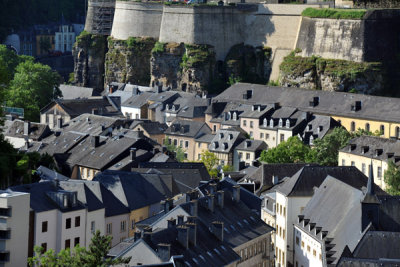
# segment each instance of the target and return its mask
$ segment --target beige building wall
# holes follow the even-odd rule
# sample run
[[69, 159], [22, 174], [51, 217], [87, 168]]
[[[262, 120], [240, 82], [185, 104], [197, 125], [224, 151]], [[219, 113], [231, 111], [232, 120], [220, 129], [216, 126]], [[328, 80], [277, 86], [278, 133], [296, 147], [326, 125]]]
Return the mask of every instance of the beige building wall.
[[273, 266], [274, 261], [273, 254], [274, 256], [273, 247], [271, 241], [271, 232], [266, 234], [252, 240], [232, 249], [241, 257], [241, 260], [235, 265], [239, 267], [256, 266], [264, 266], [266, 267]]
[[255, 139], [257, 140], [261, 140], [259, 139], [258, 139], [260, 136], [259, 119], [247, 118], [240, 118], [240, 127], [249, 134], [250, 137]]
[[257, 140], [261, 140], [265, 142], [267, 144], [268, 148], [273, 148], [277, 146], [277, 131], [272, 129], [268, 129], [260, 128], [260, 134], [262, 134], [262, 138], [254, 138]]
[[396, 127], [400, 127], [400, 123], [388, 122], [376, 121], [354, 118], [338, 116], [332, 116], [332, 118], [341, 123], [342, 126], [346, 128], [349, 132], [353, 131], [352, 125], [354, 125], [354, 129], [355, 131], [359, 128], [363, 129], [367, 129], [367, 124], [369, 124], [369, 131], [373, 133], [374, 133], [381, 130], [381, 126], [382, 128], [383, 126], [384, 132], [381, 136], [381, 137], [388, 138], [394, 136], [396, 136]]
[[194, 150], [195, 150], [194, 154], [195, 158], [195, 161], [197, 161], [201, 160], [201, 153], [208, 150], [209, 143], [201, 142], [199, 142], [195, 141], [195, 146]]
[[[355, 155], [350, 153], [339, 151], [338, 162], [338, 166], [354, 166], [362, 172], [367, 176], [369, 176], [369, 170], [371, 163], [371, 158], [359, 155]], [[372, 159], [374, 179], [375, 184], [384, 190], [386, 189], [386, 184], [384, 180], [384, 174], [388, 167], [388, 162], [377, 159]]]
[[241, 150], [237, 150], [237, 152], [239, 156], [239, 162], [245, 162], [246, 167], [247, 166], [251, 166], [253, 162], [256, 158], [255, 157], [255, 153], [250, 151]]
[[286, 141], [291, 137], [293, 136], [293, 132], [290, 130], [291, 131], [280, 129], [278, 129], [276, 138], [277, 142], [277, 144], [278, 146], [281, 142]]
[[[192, 138], [190, 138], [182, 136], [166, 135], [166, 139], [167, 138], [171, 139], [171, 144], [175, 144], [174, 140], [176, 140], [176, 146], [181, 146], [187, 156], [187, 158], [185, 158], [189, 161], [193, 161], [197, 160], [197, 155], [195, 155], [195, 140]], [[187, 141], [187, 146], [186, 144]]]
[[129, 218], [130, 225], [126, 228], [129, 229], [129, 237], [133, 236], [134, 234], [135, 228], [134, 226], [136, 222], [143, 220], [149, 217], [149, 206], [145, 206], [147, 207], [140, 208], [133, 211], [131, 211]]

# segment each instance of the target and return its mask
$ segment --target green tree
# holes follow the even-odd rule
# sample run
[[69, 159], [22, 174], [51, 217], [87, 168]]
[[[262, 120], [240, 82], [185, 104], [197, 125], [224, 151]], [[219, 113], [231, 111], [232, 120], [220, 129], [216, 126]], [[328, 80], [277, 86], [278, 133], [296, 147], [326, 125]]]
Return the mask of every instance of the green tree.
[[219, 162], [219, 160], [215, 153], [213, 153], [207, 150], [206, 150], [201, 153], [201, 157], [200, 162], [202, 162], [205, 166], [211, 177], [217, 177], [218, 175], [218, 171], [216, 168]]
[[176, 160], [179, 162], [184, 162], [186, 159], [185, 154], [185, 150], [179, 146], [175, 146], [174, 144], [171, 143], [171, 145], [166, 137], [164, 144], [166, 147], [168, 151], [176, 153], [175, 154]]
[[35, 249], [35, 256], [27, 259], [29, 266], [76, 266], [95, 267], [99, 266], [101, 267], [112, 266], [122, 264], [128, 264], [131, 258], [132, 257], [124, 258], [119, 258], [113, 259], [106, 256], [111, 247], [111, 236], [102, 236], [99, 230], [97, 230], [92, 238], [91, 243], [88, 250], [85, 248], [78, 245], [72, 250], [68, 249], [62, 250], [58, 253], [56, 253], [51, 249], [43, 253], [43, 248], [36, 246]]
[[269, 163], [290, 163], [305, 162], [310, 152], [310, 148], [301, 141], [297, 136], [293, 136], [286, 141], [280, 143], [277, 147], [262, 151], [260, 158], [261, 161]]
[[400, 195], [400, 172], [398, 168], [393, 161], [389, 161], [388, 163], [388, 167], [384, 174], [384, 180], [387, 185], [387, 189], [386, 190], [389, 194], [396, 195]]
[[39, 63], [35, 63], [31, 61], [26, 61], [19, 64], [16, 69], [16, 72], [13, 79], [10, 84], [10, 88], [7, 93], [7, 104], [10, 106], [24, 108], [25, 112], [25, 118], [32, 121], [39, 121], [39, 110], [51, 101], [51, 100], [61, 96], [61, 92], [58, 87], [59, 87], [60, 76], [56, 72], [52, 71], [50, 67]]
[[338, 156], [339, 150], [347, 145], [351, 137], [350, 133], [346, 129], [342, 127], [337, 127], [332, 130], [332, 132], [328, 134], [322, 139], [316, 139], [314, 142], [314, 146], [310, 153], [307, 157], [307, 162], [313, 162], [317, 163], [321, 165], [332, 166], [338, 166]]

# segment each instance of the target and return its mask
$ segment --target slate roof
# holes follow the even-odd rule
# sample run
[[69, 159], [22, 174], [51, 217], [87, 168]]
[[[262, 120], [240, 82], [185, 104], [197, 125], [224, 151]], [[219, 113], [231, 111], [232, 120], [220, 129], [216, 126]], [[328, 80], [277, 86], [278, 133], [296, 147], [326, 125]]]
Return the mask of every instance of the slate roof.
[[267, 146], [265, 142], [261, 140], [257, 140], [245, 139], [236, 147], [236, 150], [241, 150], [254, 152], [267, 149]]
[[133, 129], [139, 125], [149, 134], [151, 135], [164, 134], [165, 130], [168, 128], [167, 124], [158, 122], [144, 121], [134, 121], [130, 127], [132, 129]]
[[105, 187], [109, 190], [126, 206], [132, 211], [141, 208], [154, 204], [158, 203], [165, 198], [154, 186], [141, 175], [135, 172], [131, 172], [113, 171], [107, 170], [103, 172], [98, 174], [97, 174], [93, 180], [98, 181]]
[[42, 154], [46, 153], [50, 155], [58, 154], [62, 153], [66, 153], [71, 149], [81, 142], [83, 140], [88, 137], [88, 134], [71, 131], [62, 131], [59, 136], [52, 136], [48, 138], [44, 139], [40, 147], [37, 151], [38, 152]]
[[59, 89], [61, 90], [62, 94], [62, 99], [77, 99], [88, 98], [92, 97], [94, 92], [93, 88], [84, 87], [69, 85], [64, 84], [60, 84]]
[[[342, 152], [374, 159], [383, 160], [383, 161], [394, 160], [395, 158], [400, 157], [400, 140], [387, 139], [374, 136], [366, 136], [364, 135], [350, 140], [347, 146], [340, 150]], [[400, 162], [395, 162], [398, 164]]]
[[97, 110], [95, 111], [103, 116], [108, 116], [123, 117], [122, 113], [106, 98], [108, 97], [91, 97], [93, 98], [77, 99], [59, 99], [55, 100], [44, 107], [39, 111], [43, 114], [50, 108], [54, 105], [58, 104], [72, 119], [82, 114], [87, 113], [93, 113], [93, 110]]
[[337, 121], [332, 118], [328, 116], [320, 115], [311, 115], [310, 119], [305, 126], [305, 128], [301, 131], [303, 132], [301, 137], [304, 143], [309, 144], [310, 144], [310, 140], [312, 135], [312, 141], [318, 138], [318, 139], [322, 139], [327, 134], [333, 129], [333, 128], [341, 126], [340, 125]]
[[[239, 118], [242, 113], [248, 110], [251, 110], [252, 105], [244, 104], [245, 103], [236, 102], [232, 102], [224, 103], [220, 105], [217, 105], [220, 103], [214, 103], [212, 104], [213, 108], [208, 108], [205, 113], [211, 109], [213, 114], [214, 115], [210, 121], [211, 122], [216, 123], [220, 123], [225, 125], [238, 126], [240, 125], [240, 120]], [[235, 112], [237, 116], [236, 120], [233, 119], [234, 115]]]
[[71, 131], [93, 135], [108, 134], [109, 132], [109, 128], [113, 129], [117, 127], [122, 126], [130, 121], [123, 118], [118, 118], [108, 117], [96, 115], [85, 113], [73, 119], [67, 123], [63, 129], [63, 131]]
[[[362, 191], [332, 177], [328, 177], [315, 192], [315, 194], [305, 207], [303, 213], [305, 219], [309, 219], [309, 223], [315, 223], [315, 226], [322, 227], [322, 231], [327, 231], [327, 237], [334, 239], [329, 243], [334, 244], [333, 249], [334, 253], [331, 257], [333, 260], [336, 264], [346, 245], [352, 250], [356, 247], [358, 240], [362, 237], [361, 220], [361, 200], [363, 196]], [[295, 224], [318, 240], [322, 241], [318, 236], [307, 230], [308, 227], [302, 221]]]
[[215, 134], [206, 134], [202, 135], [196, 138], [195, 141], [198, 142], [207, 143], [211, 143], [211, 142], [215, 136]]
[[217, 152], [228, 153], [232, 151], [241, 141], [245, 139], [245, 135], [240, 132], [235, 130], [227, 129], [219, 129], [211, 142], [209, 146], [209, 150], [213, 152]]
[[[61, 181], [60, 183], [60, 187], [64, 189], [64, 190], [77, 192], [77, 194], [78, 200], [86, 206], [89, 212], [101, 209], [105, 208], [104, 207], [103, 203], [99, 200], [93, 192], [87, 187], [85, 182], [81, 180], [71, 180], [73, 179], [66, 181]], [[88, 182], [86, 183], [95, 183], [92, 181]]]
[[244, 112], [240, 114], [240, 118], [249, 118], [258, 119], [262, 117], [266, 116], [270, 114], [274, 111], [274, 109], [273, 105], [252, 105], [250, 109], [247, 105], [247, 109]]
[[172, 123], [169, 128], [165, 130], [165, 134], [169, 135], [178, 136], [183, 136], [188, 137], [195, 138], [201, 134], [207, 134], [211, 133], [211, 130], [206, 123], [202, 122], [185, 120], [175, 119]]
[[353, 252], [352, 255], [354, 258], [367, 259], [373, 259], [380, 260], [378, 259], [393, 260], [397, 260], [400, 264], [400, 232], [374, 231], [367, 231], [362, 238]]
[[262, 192], [274, 186], [272, 182], [272, 177], [275, 176], [278, 178], [278, 182], [280, 182], [286, 177], [291, 177], [302, 168], [308, 164], [302, 163], [280, 163], [278, 164], [263, 164], [253, 173], [244, 177], [238, 182], [241, 182], [246, 179], [255, 182], [258, 187], [256, 187], [256, 193], [258, 196]]
[[141, 107], [146, 104], [147, 104], [148, 100], [149, 100], [152, 93], [148, 92], [144, 92], [138, 95], [134, 95], [130, 97], [121, 104], [121, 106], [126, 107], [140, 108]]
[[[48, 125], [34, 122], [30, 122], [29, 134], [29, 138], [34, 140], [38, 140], [39, 141], [51, 133], [50, 132]], [[5, 136], [7, 136], [19, 138], [25, 138], [24, 131], [24, 124], [25, 122], [21, 120], [15, 120], [13, 121], [8, 123], [8, 125], [4, 133]]]
[[187, 118], [191, 119], [193, 118], [204, 117], [204, 111], [206, 110], [207, 106], [208, 100], [204, 98], [196, 97], [194, 95], [190, 95], [188, 96], [184, 95], [176, 99], [171, 103], [166, 105], [165, 111], [171, 113], [175, 113], [177, 117]]
[[[305, 111], [309, 111], [316, 114], [341, 116], [380, 121], [397, 122], [400, 115], [400, 98], [395, 98], [374, 96], [370, 95], [354, 94], [346, 92], [332, 92], [317, 90], [311, 90], [282, 87], [274, 87], [254, 84], [236, 83], [214, 98], [213, 101], [221, 102], [226, 101], [234, 101], [242, 103], [253, 104], [280, 103], [281, 106], [294, 107]], [[361, 109], [356, 111], [351, 111], [351, 106], [355, 105], [355, 101], [361, 101]], [[252, 96], [248, 99], [244, 99], [242, 95], [246, 94], [247, 90], [252, 90]], [[315, 97], [319, 98], [316, 106], [310, 106], [310, 103]]]
[[49, 192], [63, 192], [62, 188], [56, 185], [54, 181], [44, 181], [44, 182], [28, 184], [10, 187], [9, 191], [30, 193], [30, 207], [36, 212], [41, 212], [53, 210], [58, 209], [64, 212], [83, 209], [86, 208], [78, 200], [76, 206], [66, 208], [62, 208], [55, 203], [48, 195]]
[[[290, 177], [285, 178], [282, 183], [275, 187], [275, 190], [286, 196], [312, 196], [314, 193], [313, 187], [319, 187], [328, 175], [333, 177], [351, 186], [360, 190], [363, 187], [367, 187], [368, 178], [354, 166], [339, 166], [335, 167], [321, 166], [305, 166], [297, 172], [297, 173]], [[388, 195], [376, 185], [374, 185], [375, 190], [377, 195]]]
[[186, 192], [195, 188], [199, 185], [200, 181], [206, 181], [210, 180], [210, 176], [203, 163], [189, 163], [169, 162], [165, 163], [155, 162], [143, 162], [139, 164], [139, 168], [133, 170], [142, 173], [147, 173], [151, 168], [163, 174], [171, 175], [175, 181], [180, 192]]
[[67, 153], [69, 156], [66, 162], [71, 168], [76, 165], [84, 166], [95, 169], [101, 170], [126, 157], [129, 153], [129, 149], [134, 146], [137, 142], [145, 140], [136, 139], [123, 136], [109, 137], [103, 137], [98, 138], [100, 143], [98, 147], [94, 147], [91, 142], [93, 137], [87, 138], [81, 142]]

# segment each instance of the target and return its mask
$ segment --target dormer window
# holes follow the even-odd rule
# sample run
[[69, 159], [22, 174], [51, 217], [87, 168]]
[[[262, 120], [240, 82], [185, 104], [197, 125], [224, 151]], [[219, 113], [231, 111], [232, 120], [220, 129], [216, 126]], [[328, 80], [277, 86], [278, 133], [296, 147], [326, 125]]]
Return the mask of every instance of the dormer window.
[[172, 111], [175, 111], [175, 105], [172, 105]]
[[68, 199], [67, 195], [64, 195], [63, 198], [63, 204], [64, 208], [68, 207]]
[[218, 142], [215, 141], [213, 144], [214, 149], [217, 149], [219, 145], [218, 146]]
[[290, 126], [290, 121], [288, 118], [286, 121], [286, 128], [290, 128], [291, 124]]
[[355, 149], [356, 149], [356, 144], [350, 144], [349, 148], [349, 152], [350, 152]]
[[375, 156], [380, 156], [382, 154], [383, 150], [384, 149], [376, 149], [375, 152]]
[[266, 127], [267, 127], [267, 125], [268, 123], [266, 118], [264, 118], [263, 122], [263, 126]]
[[318, 128], [318, 133], [321, 133], [323, 129], [323, 126], [320, 125]]
[[258, 112], [261, 112], [261, 106], [262, 105], [258, 106]]
[[282, 117], [280, 120], [279, 118], [279, 127], [282, 127], [283, 123]]
[[368, 152], [369, 148], [368, 146], [362, 146], [361, 151], [362, 149], [361, 153], [362, 151], [362, 154], [364, 154]]
[[226, 120], [231, 120], [231, 116], [230, 112], [227, 112], [226, 115]]
[[235, 111], [233, 114], [233, 120], [236, 121], [237, 119], [237, 114]]
[[308, 124], [307, 127], [308, 131], [311, 131], [312, 129], [312, 124]]
[[225, 136], [224, 135], [223, 133], [219, 133], [219, 139], [221, 139]]
[[270, 122], [270, 127], [273, 128], [274, 126], [274, 121], [271, 117]]
[[313, 135], [311, 135], [309, 140], [309, 144], [312, 145], [314, 140], [314, 139]]
[[229, 140], [232, 140], [233, 138], [233, 134], [229, 134], [228, 137]]
[[228, 143], [224, 142], [223, 145], [223, 150], [226, 150], [228, 147]]

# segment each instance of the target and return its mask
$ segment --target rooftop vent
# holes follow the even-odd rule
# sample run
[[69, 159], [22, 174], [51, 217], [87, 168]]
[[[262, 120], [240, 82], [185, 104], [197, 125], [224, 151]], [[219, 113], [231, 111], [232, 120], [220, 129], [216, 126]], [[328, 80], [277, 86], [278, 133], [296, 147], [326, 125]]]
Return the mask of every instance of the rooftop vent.
[[243, 99], [251, 99], [253, 95], [253, 91], [251, 90], [247, 90], [245, 94], [243, 94]]
[[361, 101], [355, 101], [353, 105], [351, 105], [351, 111], [357, 111], [361, 110], [362, 105]]

